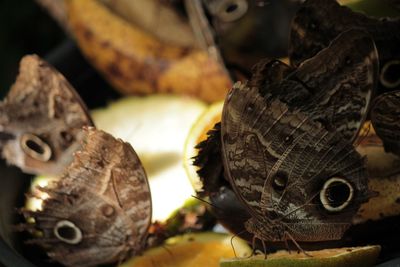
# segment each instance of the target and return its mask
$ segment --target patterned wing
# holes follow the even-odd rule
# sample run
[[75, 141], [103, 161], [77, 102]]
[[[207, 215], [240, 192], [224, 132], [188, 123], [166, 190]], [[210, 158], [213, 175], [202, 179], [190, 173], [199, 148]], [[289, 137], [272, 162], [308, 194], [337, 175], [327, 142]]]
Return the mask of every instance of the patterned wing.
[[114, 138], [105, 132], [90, 128], [84, 130], [84, 144], [82, 149], [76, 153], [73, 161], [59, 182], [48, 189], [41, 189], [49, 194], [49, 198], [44, 201], [43, 210], [28, 214], [34, 218], [36, 223], [29, 226], [43, 232], [43, 237], [36, 238], [32, 241], [46, 248], [50, 257], [68, 266], [92, 266], [119, 261], [128, 256], [135, 255], [144, 249], [147, 233], [151, 219], [151, 197], [149, 187], [144, 170], [136, 154], [130, 145]]
[[280, 99], [292, 106], [296, 106], [308, 115], [314, 120], [321, 122], [327, 129], [339, 131], [347, 140], [354, 140], [357, 136], [360, 129], [367, 115], [371, 99], [378, 80], [378, 55], [374, 43], [369, 34], [361, 30], [349, 30], [339, 35], [328, 47], [323, 49], [313, 57], [305, 61], [277, 87], [281, 95]]
[[80, 135], [82, 126], [89, 126], [93, 124], [85, 106], [79, 96], [62, 75], [37, 56], [33, 55], [22, 58], [20, 65], [20, 72], [15, 83], [4, 101], [0, 103], [0, 147], [3, 156], [9, 163], [17, 166], [29, 173], [60, 175], [64, 169], [72, 160], [72, 154], [79, 146]]
[[[367, 176], [363, 160], [349, 142], [345, 141], [335, 132], [329, 132], [319, 123], [313, 121], [297, 109], [291, 108], [278, 100], [266, 103], [262, 96], [258, 93], [256, 88], [249, 88], [244, 85], [236, 85], [227, 98], [224, 108], [222, 120], [222, 133], [223, 155], [225, 170], [234, 190], [249, 209], [254, 218], [267, 224], [272, 220], [278, 219], [287, 225], [311, 218], [318, 218], [328, 224], [340, 220], [348, 224], [359, 206], [366, 199], [367, 191]], [[337, 176], [351, 186], [352, 194], [351, 200], [346, 202], [345, 206], [333, 216], [328, 212], [320, 212], [321, 207], [329, 207], [329, 203], [320, 203], [320, 193], [327, 182]], [[337, 229], [343, 234], [344, 228]], [[335, 238], [341, 234], [334, 234]]]
[[400, 41], [400, 19], [377, 19], [369, 17], [363, 14], [352, 11], [351, 9], [340, 5], [334, 0], [306, 0], [296, 14], [293, 20], [290, 38], [289, 57], [292, 65], [297, 66], [306, 59], [310, 58], [329, 45], [329, 43], [341, 33], [350, 29], [356, 28], [364, 30], [370, 33], [375, 42], [379, 52], [379, 59], [382, 67], [387, 62], [393, 59], [400, 59], [400, 53], [398, 48]]
[[395, 92], [391, 92], [380, 95], [379, 97], [375, 99], [373, 107], [371, 111], [371, 120], [373, 124], [375, 130], [377, 134], [383, 141], [386, 152], [391, 152], [400, 155], [400, 91]]

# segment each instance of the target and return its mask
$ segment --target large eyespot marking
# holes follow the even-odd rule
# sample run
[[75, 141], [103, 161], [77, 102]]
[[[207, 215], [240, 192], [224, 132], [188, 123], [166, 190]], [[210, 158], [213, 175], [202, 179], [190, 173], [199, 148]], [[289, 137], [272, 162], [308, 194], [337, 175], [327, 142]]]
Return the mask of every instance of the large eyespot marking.
[[285, 188], [287, 184], [288, 178], [286, 173], [280, 171], [276, 173], [272, 180], [272, 187], [277, 191], [283, 191]]
[[82, 239], [82, 233], [80, 229], [73, 223], [67, 220], [62, 220], [58, 222], [54, 228], [54, 235], [60, 240], [68, 244], [73, 244], [71, 245], [78, 244]]
[[28, 133], [26, 133], [21, 136], [20, 140], [20, 144], [22, 149], [26, 154], [35, 159], [45, 162], [49, 161], [52, 155], [52, 151], [49, 145], [46, 143], [41, 139], [35, 135]]
[[388, 88], [394, 88], [400, 86], [400, 60], [393, 60], [388, 62], [383, 66], [383, 67], [380, 74], [380, 81], [384, 87]]
[[338, 212], [342, 210], [349, 205], [354, 195], [354, 191], [352, 185], [346, 180], [342, 178], [333, 177], [326, 181], [320, 193], [320, 200], [323, 206], [327, 211], [334, 212]]
[[230, 22], [236, 20], [240, 18], [246, 13], [248, 9], [248, 5], [247, 0], [225, 0], [220, 3], [216, 8], [216, 10], [215, 15], [221, 20], [225, 22]]

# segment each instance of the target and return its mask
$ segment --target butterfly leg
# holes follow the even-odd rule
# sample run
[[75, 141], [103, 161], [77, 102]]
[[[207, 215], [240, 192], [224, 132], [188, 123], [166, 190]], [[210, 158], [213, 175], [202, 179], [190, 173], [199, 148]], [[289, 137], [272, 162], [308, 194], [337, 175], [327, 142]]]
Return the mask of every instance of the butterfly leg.
[[289, 254], [291, 254], [291, 251], [288, 243], [288, 239], [284, 238], [286, 239], [284, 239], [285, 245]]
[[304, 250], [303, 250], [293, 237], [291, 235], [289, 232], [285, 231], [284, 234], [284, 239], [286, 244], [287, 242], [287, 238], [289, 238], [297, 248], [299, 252], [301, 252], [305, 255], [309, 257], [311, 257], [313, 256], [309, 254]]
[[264, 241], [265, 240], [260, 239], [261, 242], [263, 247], [264, 259], [267, 259], [267, 254], [266, 245]]
[[250, 256], [247, 258], [249, 258], [255, 255], [256, 249], [256, 241], [258, 238], [261, 242], [263, 249], [264, 258], [266, 259], [267, 257], [267, 250], [266, 245], [263, 239], [260, 239], [255, 236], [257, 235], [253, 235], [252, 242], [252, 252]]

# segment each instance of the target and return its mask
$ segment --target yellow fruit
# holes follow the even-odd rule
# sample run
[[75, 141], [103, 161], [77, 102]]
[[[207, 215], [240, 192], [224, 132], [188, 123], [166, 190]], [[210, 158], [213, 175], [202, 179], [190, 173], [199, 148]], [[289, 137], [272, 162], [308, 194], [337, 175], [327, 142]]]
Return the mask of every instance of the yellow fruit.
[[207, 132], [212, 129], [215, 124], [221, 120], [221, 115], [224, 101], [219, 101], [209, 106], [202, 114], [193, 125], [190, 131], [185, 143], [184, 154], [184, 166], [187, 174], [195, 190], [199, 191], [202, 187], [200, 179], [196, 172], [197, 168], [192, 165], [193, 159], [198, 153], [197, 149], [194, 147], [199, 143], [207, 138]]
[[365, 123], [365, 124], [360, 135], [357, 147], [356, 148], [361, 155], [367, 157], [367, 167], [369, 175], [369, 179], [368, 186], [371, 192], [374, 192], [374, 196], [370, 198], [368, 202], [362, 204], [353, 220], [354, 225], [355, 224], [363, 223], [370, 220], [379, 220], [385, 217], [398, 216], [400, 215], [400, 204], [399, 206], [400, 196], [399, 192], [400, 184], [400, 174], [399, 157], [393, 154], [385, 152], [382, 141], [380, 139], [376, 134], [374, 129], [370, 121]]
[[[195, 193], [187, 177], [182, 163], [184, 143], [192, 124], [204, 110], [206, 106], [203, 102], [183, 96], [161, 95], [153, 95], [145, 97], [127, 97], [115, 102], [104, 108], [95, 110], [91, 112], [96, 127], [130, 143], [139, 156], [148, 176], [151, 190], [153, 206], [153, 220], [163, 221], [169, 217], [172, 212], [183, 205], [185, 201]], [[41, 200], [33, 200], [29, 198], [27, 205], [34, 206], [36, 210], [41, 204]], [[43, 177], [33, 183], [44, 185]]]
[[292, 253], [290, 254], [286, 251], [280, 251], [268, 255], [266, 260], [264, 255], [255, 256], [250, 258], [239, 259], [237, 258], [221, 260], [220, 267], [322, 267], [341, 267], [345, 266], [360, 267], [364, 267], [373, 266], [379, 256], [380, 246], [367, 246], [363, 247], [343, 248], [328, 249], [306, 252], [312, 256], [312, 258], [301, 253]]
[[209, 102], [223, 99], [231, 85], [230, 78], [221, 66], [209, 57], [206, 52], [192, 48], [165, 44], [139, 28], [111, 12], [106, 6], [95, 0], [67, 0], [67, 9], [70, 27], [81, 50], [88, 59], [111, 83], [117, 89], [126, 94], [177, 93], [195, 96]]
[[236, 237], [232, 239], [232, 236], [224, 234], [212, 233], [198, 233], [196, 234], [189, 234], [168, 239], [163, 246], [151, 249], [144, 252], [142, 256], [137, 256], [120, 266], [121, 267], [200, 267], [218, 267], [219, 265], [220, 258], [225, 257], [233, 257], [236, 255], [241, 257], [250, 256], [251, 250], [246, 242]]

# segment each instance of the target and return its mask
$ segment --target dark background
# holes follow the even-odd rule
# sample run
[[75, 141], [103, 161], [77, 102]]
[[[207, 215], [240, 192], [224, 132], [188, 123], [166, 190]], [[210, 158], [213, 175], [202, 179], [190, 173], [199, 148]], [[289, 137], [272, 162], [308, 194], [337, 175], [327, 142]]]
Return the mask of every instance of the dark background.
[[0, 0], [0, 91], [1, 99], [14, 81], [18, 70], [18, 64], [20, 59], [23, 55], [35, 53], [40, 56], [44, 57], [53, 49], [62, 43], [66, 36], [63, 31], [45, 12], [45, 11], [32, 0]]

